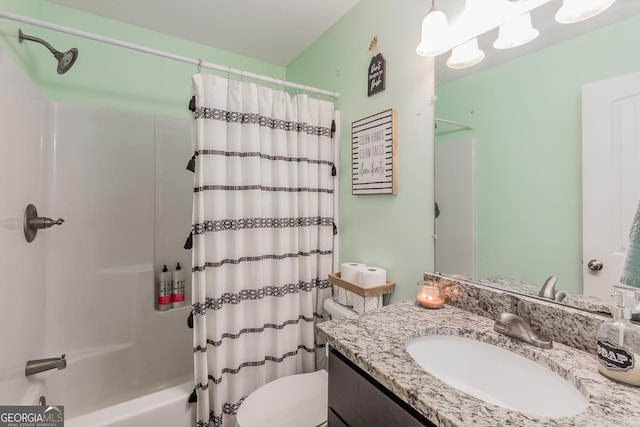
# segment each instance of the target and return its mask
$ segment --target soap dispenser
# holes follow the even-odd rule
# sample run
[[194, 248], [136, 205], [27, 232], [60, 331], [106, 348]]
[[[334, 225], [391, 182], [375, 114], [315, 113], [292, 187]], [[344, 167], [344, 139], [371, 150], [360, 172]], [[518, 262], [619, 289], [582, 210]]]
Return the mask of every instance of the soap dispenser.
[[630, 323], [631, 313], [631, 308], [626, 306], [626, 294], [621, 291], [614, 295], [616, 304], [613, 308], [613, 319], [602, 323], [598, 331], [597, 337], [598, 371], [603, 375], [617, 382], [640, 387], [640, 328]]

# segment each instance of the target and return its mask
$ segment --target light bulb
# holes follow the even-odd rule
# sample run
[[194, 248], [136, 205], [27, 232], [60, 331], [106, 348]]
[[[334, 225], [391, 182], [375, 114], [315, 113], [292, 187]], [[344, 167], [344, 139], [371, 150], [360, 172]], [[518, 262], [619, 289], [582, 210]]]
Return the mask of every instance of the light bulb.
[[474, 38], [457, 47], [453, 48], [451, 57], [447, 61], [447, 67], [454, 69], [462, 69], [471, 67], [477, 64], [483, 60], [485, 56], [484, 52], [478, 48], [477, 38]]
[[506, 22], [499, 27], [499, 35], [493, 45], [494, 48], [499, 49], [506, 49], [520, 46], [534, 39], [539, 35], [539, 31], [533, 28], [531, 22], [531, 17], [530, 13], [526, 13]]
[[563, 5], [558, 11], [555, 16], [556, 21], [560, 23], [573, 23], [580, 22], [595, 16], [610, 7], [616, 0], [563, 0]]
[[436, 9], [432, 8], [423, 20], [422, 27], [422, 35], [420, 44], [416, 48], [417, 54], [423, 56], [436, 56], [445, 52], [450, 49], [450, 36], [448, 22], [444, 13]]

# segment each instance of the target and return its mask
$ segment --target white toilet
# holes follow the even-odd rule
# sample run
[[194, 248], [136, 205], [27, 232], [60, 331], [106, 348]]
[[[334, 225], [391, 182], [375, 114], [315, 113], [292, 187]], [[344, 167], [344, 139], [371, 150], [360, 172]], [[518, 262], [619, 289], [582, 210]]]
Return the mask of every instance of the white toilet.
[[[264, 385], [250, 394], [241, 405], [236, 416], [236, 427], [319, 427], [327, 425], [328, 392], [328, 375], [326, 370], [321, 369], [314, 372], [289, 376], [281, 378]], [[324, 312], [330, 314], [333, 319], [343, 318], [355, 316], [356, 313], [328, 298], [323, 304]]]

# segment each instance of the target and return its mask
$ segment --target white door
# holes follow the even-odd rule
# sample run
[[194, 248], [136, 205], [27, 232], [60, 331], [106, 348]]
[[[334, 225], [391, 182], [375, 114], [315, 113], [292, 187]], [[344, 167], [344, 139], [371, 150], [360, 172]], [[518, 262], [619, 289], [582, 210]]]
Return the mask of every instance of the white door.
[[601, 298], [608, 302], [614, 286], [620, 286], [619, 279], [623, 264], [631, 224], [640, 196], [640, 72], [638, 72], [585, 85], [582, 91], [583, 206], [583, 262], [584, 294]]
[[474, 138], [469, 138], [435, 143], [435, 200], [438, 207], [439, 213], [435, 220], [435, 271], [445, 274], [454, 274], [466, 276], [475, 279], [476, 274], [475, 255], [475, 161]]

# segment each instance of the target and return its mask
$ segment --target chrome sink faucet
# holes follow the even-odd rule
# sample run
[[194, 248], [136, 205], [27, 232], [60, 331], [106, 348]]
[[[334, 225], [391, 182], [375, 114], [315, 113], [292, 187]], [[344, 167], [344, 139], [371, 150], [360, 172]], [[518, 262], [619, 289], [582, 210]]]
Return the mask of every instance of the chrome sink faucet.
[[65, 353], [61, 357], [42, 359], [35, 360], [31, 360], [27, 361], [25, 369], [25, 376], [28, 377], [35, 374], [57, 368], [59, 370], [66, 368], [66, 364]]
[[552, 340], [534, 331], [531, 326], [530, 319], [530, 311], [525, 302], [511, 295], [511, 310], [500, 314], [494, 325], [495, 331], [510, 337], [535, 346], [545, 349], [552, 349]]
[[566, 293], [563, 291], [559, 291], [559, 292], [555, 290], [555, 285], [557, 281], [557, 277], [551, 276], [547, 278], [539, 292], [538, 296], [560, 302], [566, 297]]

